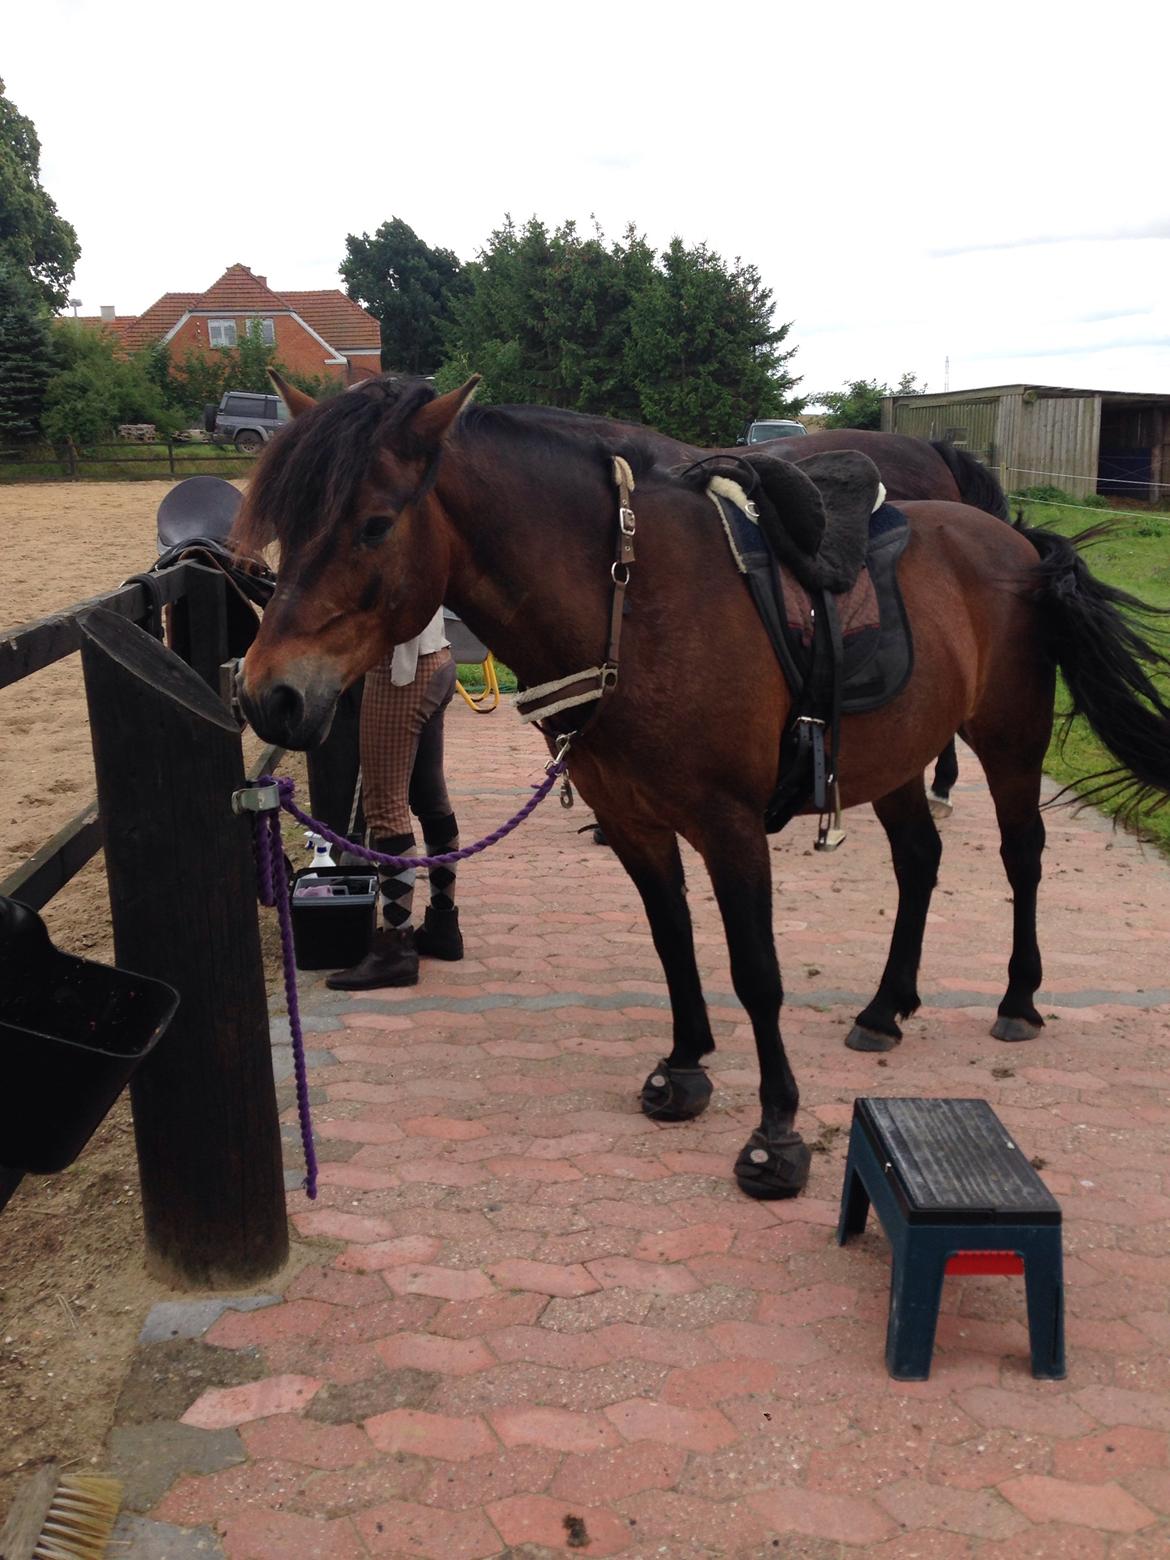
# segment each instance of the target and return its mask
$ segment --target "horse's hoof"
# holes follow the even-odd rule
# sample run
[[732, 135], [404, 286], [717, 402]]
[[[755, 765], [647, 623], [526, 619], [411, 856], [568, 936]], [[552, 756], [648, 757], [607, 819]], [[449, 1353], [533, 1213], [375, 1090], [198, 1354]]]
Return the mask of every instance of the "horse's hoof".
[[704, 1067], [688, 1068], [672, 1067], [663, 1060], [644, 1082], [640, 1098], [642, 1111], [651, 1119], [661, 1121], [684, 1121], [696, 1118], [706, 1110], [712, 1096], [713, 1085]]
[[848, 1048], [861, 1052], [882, 1053], [894, 1050], [901, 1042], [902, 1036], [888, 1034], [855, 1024], [844, 1042]]
[[1034, 1022], [1022, 1017], [1014, 1017], [1000, 1014], [990, 1030], [991, 1035], [998, 1040], [1006, 1042], [1020, 1042], [1034, 1039], [1039, 1036], [1043, 1028], [1043, 1022]]
[[928, 794], [929, 811], [934, 819], [940, 821], [948, 818], [954, 813], [954, 804], [946, 797], [931, 791]]
[[795, 1197], [803, 1190], [808, 1180], [812, 1153], [797, 1131], [770, 1134], [761, 1128], [754, 1132], [736, 1161], [735, 1174], [740, 1190], [750, 1197], [763, 1200], [772, 1200]]

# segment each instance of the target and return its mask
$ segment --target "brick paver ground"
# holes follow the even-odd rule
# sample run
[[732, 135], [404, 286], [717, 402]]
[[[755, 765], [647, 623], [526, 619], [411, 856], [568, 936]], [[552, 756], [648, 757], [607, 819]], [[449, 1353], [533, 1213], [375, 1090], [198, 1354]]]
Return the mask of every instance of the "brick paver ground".
[[[305, 979], [322, 1177], [316, 1204], [291, 1191], [292, 1220], [311, 1253], [276, 1303], [201, 1313], [202, 1342], [142, 1344], [208, 1351], [216, 1385], [193, 1385], [178, 1424], [153, 1427], [169, 1461], [132, 1518], [132, 1554], [224, 1554], [232, 1560], [347, 1560], [368, 1555], [463, 1560], [502, 1555], [888, 1557], [1149, 1557], [1170, 1555], [1170, 1402], [1166, 1150], [1170, 1111], [1170, 869], [1093, 815], [1051, 814], [1042, 914], [1047, 1031], [1029, 1045], [1000, 1045], [986, 1032], [1004, 982], [1011, 913], [987, 793], [967, 756], [928, 934], [922, 985], [927, 1004], [888, 1059], [846, 1052], [841, 1041], [879, 974], [895, 898], [883, 837], [869, 810], [852, 815], [843, 851], [815, 856], [807, 821], [774, 844], [776, 922], [787, 989], [784, 1032], [803, 1091], [803, 1129], [816, 1148], [809, 1191], [794, 1203], [753, 1204], [736, 1191], [730, 1167], [755, 1118], [756, 1070], [750, 1032], [733, 998], [711, 893], [695, 863], [691, 888], [699, 954], [718, 1039], [713, 1107], [697, 1124], [655, 1126], [638, 1113], [636, 1087], [670, 1042], [664, 985], [633, 890], [610, 853], [575, 832], [589, 814], [548, 803], [521, 833], [463, 869], [461, 893], [468, 957], [460, 966], [429, 965], [414, 989], [345, 999]], [[933, 1374], [923, 1385], [890, 1382], [882, 1362], [889, 1252], [877, 1231], [842, 1251], [833, 1242], [847, 1125], [857, 1093], [985, 1096], [1035, 1160], [1065, 1209], [1069, 1379], [1039, 1384], [1029, 1376], [1022, 1281], [995, 1277], [948, 1280]], [[510, 814], [539, 770], [539, 743], [507, 710], [485, 719], [457, 707], [449, 719], [450, 769], [466, 840]], [[284, 1116], [295, 1181], [297, 1135], [292, 1111]]]

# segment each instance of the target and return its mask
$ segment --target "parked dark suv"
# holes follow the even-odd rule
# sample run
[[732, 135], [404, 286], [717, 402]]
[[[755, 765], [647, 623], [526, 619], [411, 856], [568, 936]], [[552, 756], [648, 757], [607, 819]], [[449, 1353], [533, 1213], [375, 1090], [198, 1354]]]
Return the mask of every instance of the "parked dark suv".
[[751, 445], [781, 438], [806, 436], [807, 430], [799, 421], [784, 419], [771, 419], [751, 422], [737, 440], [737, 444]]
[[289, 420], [289, 414], [279, 396], [247, 392], [227, 391], [218, 406], [206, 405], [204, 411], [204, 427], [216, 443], [233, 442], [236, 448], [245, 452], [254, 452], [270, 439], [275, 432]]

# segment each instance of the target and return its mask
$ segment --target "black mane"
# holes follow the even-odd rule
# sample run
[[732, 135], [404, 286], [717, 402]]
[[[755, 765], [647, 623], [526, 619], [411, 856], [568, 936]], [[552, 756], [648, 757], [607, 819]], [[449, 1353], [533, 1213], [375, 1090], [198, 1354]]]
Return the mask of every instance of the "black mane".
[[[274, 540], [282, 545], [311, 543], [330, 534], [354, 506], [361, 487], [371, 478], [380, 450], [387, 445], [403, 458], [424, 458], [430, 453], [411, 437], [408, 424], [419, 408], [435, 398], [436, 392], [427, 382], [383, 375], [323, 402], [296, 419], [265, 449], [251, 480], [235, 534], [238, 547], [257, 553]], [[615, 425], [612, 439], [602, 433], [606, 421], [554, 408], [518, 406], [467, 406], [458, 422], [457, 441], [486, 437], [511, 442], [527, 454], [563, 464], [567, 455], [590, 458], [608, 473], [608, 460], [616, 453], [628, 460], [636, 478], [650, 473], [657, 463], [653, 448], [626, 427]]]

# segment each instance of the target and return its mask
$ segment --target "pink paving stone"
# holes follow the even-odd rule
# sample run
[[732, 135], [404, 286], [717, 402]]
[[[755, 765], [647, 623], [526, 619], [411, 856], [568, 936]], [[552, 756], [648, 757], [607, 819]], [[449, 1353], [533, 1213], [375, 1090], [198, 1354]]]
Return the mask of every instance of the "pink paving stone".
[[539, 1495], [519, 1495], [493, 1503], [486, 1512], [506, 1543], [512, 1546], [528, 1544], [559, 1550], [565, 1549], [572, 1525], [566, 1526], [566, 1517], [571, 1515], [583, 1524], [585, 1536], [572, 1546], [591, 1556], [615, 1555], [628, 1548], [633, 1540], [633, 1532], [627, 1523], [610, 1511], [599, 1507], [582, 1508], [579, 1512], [567, 1513], [563, 1502]]
[[824, 1357], [829, 1351], [827, 1345], [806, 1328], [787, 1328], [746, 1321], [726, 1321], [716, 1323], [706, 1329], [707, 1336], [717, 1349], [728, 1359], [748, 1358], [778, 1365], [790, 1365], [810, 1363]]
[[303, 1236], [318, 1236], [342, 1241], [369, 1243], [383, 1240], [394, 1235], [393, 1226], [386, 1220], [332, 1210], [316, 1210], [293, 1214], [293, 1222]]
[[342, 1305], [348, 1307], [358, 1307], [374, 1303], [384, 1297], [386, 1287], [376, 1274], [361, 1274], [313, 1266], [300, 1270], [287, 1290], [287, 1299], [310, 1299], [322, 1301], [330, 1305]]
[[486, 1271], [497, 1286], [503, 1289], [527, 1290], [546, 1295], [569, 1297], [593, 1292], [602, 1287], [581, 1264], [561, 1265], [521, 1259], [511, 1259], [489, 1265]]
[[193, 1526], [220, 1521], [229, 1514], [255, 1507], [281, 1509], [295, 1500], [314, 1475], [305, 1466], [281, 1461], [264, 1460], [244, 1462], [209, 1475], [180, 1477], [151, 1513], [156, 1519], [182, 1526]]
[[[422, 1555], [428, 1560], [485, 1560], [500, 1553], [499, 1534], [479, 1511], [455, 1512], [404, 1501], [391, 1501], [363, 1512], [353, 1520], [370, 1554], [391, 1556]], [[299, 1556], [289, 1552], [281, 1560], [300, 1560]]]
[[401, 1032], [414, 1028], [414, 1020], [412, 1015], [393, 1015], [364, 1012], [342, 1014], [342, 1021], [346, 1028], [382, 1030], [388, 1032]]
[[502, 1363], [525, 1362], [560, 1368], [583, 1370], [609, 1363], [613, 1357], [598, 1335], [589, 1333], [560, 1334], [538, 1326], [512, 1326], [486, 1335], [485, 1342]]
[[376, 1273], [393, 1266], [430, 1263], [439, 1253], [443, 1242], [430, 1236], [406, 1235], [366, 1244], [356, 1244], [336, 1258], [334, 1265], [345, 1272]]
[[266, 1378], [251, 1384], [228, 1388], [211, 1388], [202, 1393], [181, 1417], [182, 1423], [209, 1430], [228, 1428], [273, 1415], [302, 1412], [322, 1385], [321, 1379], [300, 1375], [289, 1374]]
[[402, 1129], [392, 1122], [357, 1119], [349, 1119], [323, 1124], [317, 1131], [317, 1136], [324, 1140], [355, 1142], [366, 1144], [384, 1144], [402, 1141], [404, 1137]]
[[604, 1288], [622, 1288], [636, 1292], [663, 1295], [679, 1295], [693, 1292], [701, 1286], [688, 1268], [638, 1261], [631, 1258], [611, 1257], [588, 1263], [587, 1268], [593, 1278]]
[[465, 1301], [489, 1297], [497, 1292], [491, 1281], [479, 1269], [457, 1269], [425, 1264], [410, 1264], [384, 1269], [383, 1276], [386, 1282], [397, 1294], [424, 1294], [452, 1301]]
[[495, 1296], [488, 1299], [449, 1303], [441, 1309], [430, 1323], [429, 1330], [438, 1335], [454, 1337], [482, 1337], [508, 1326], [533, 1324], [550, 1303], [548, 1297], [526, 1292]]
[[1101, 1531], [1125, 1534], [1135, 1533], [1157, 1520], [1153, 1513], [1116, 1483], [1088, 1485], [1040, 1475], [1025, 1475], [1000, 1484], [1001, 1493], [1031, 1521], [1037, 1523], [1058, 1521], [1081, 1525]]
[[644, 1442], [604, 1451], [566, 1456], [549, 1489], [551, 1495], [563, 1500], [588, 1505], [604, 1501], [620, 1500], [648, 1489], [667, 1490], [676, 1484], [687, 1462], [687, 1451], [650, 1442]]
[[512, 1407], [496, 1410], [489, 1415], [491, 1423], [506, 1446], [533, 1445], [555, 1451], [582, 1453], [620, 1445], [621, 1438], [607, 1418], [601, 1414], [548, 1407]]
[[967, 1491], [930, 1483], [921, 1479], [905, 1479], [876, 1491], [876, 1501], [904, 1527], [911, 1529], [942, 1529], [985, 1540], [1009, 1538], [1021, 1530], [1024, 1525], [1019, 1513], [994, 1491]]
[[340, 1188], [348, 1190], [386, 1190], [398, 1185], [398, 1177], [393, 1172], [344, 1161], [320, 1165], [318, 1180], [319, 1188]]
[[685, 1407], [698, 1408], [727, 1399], [771, 1391], [776, 1388], [780, 1373], [779, 1367], [757, 1358], [746, 1360], [721, 1360], [697, 1367], [672, 1371], [663, 1385], [662, 1397], [665, 1402]]
[[737, 1439], [739, 1433], [717, 1409], [697, 1409], [656, 1402], [643, 1398], [632, 1398], [620, 1403], [611, 1405], [604, 1410], [605, 1415], [627, 1441], [652, 1441], [694, 1452], [713, 1451]]
[[486, 1168], [492, 1175], [502, 1178], [514, 1178], [522, 1181], [542, 1183], [560, 1183], [582, 1180], [581, 1170], [563, 1162], [504, 1155], [487, 1161]]
[[[1030, 1525], [1012, 1539], [980, 1545], [978, 1552], [979, 1560], [1106, 1560], [1107, 1553], [1114, 1560], [1137, 1560], [1137, 1553], [1129, 1547], [1149, 1541], [1151, 1529], [1139, 1536], [1115, 1537], [1111, 1542], [1102, 1534], [1094, 1530], [1063, 1523], [1041, 1525]], [[1143, 1560], [1163, 1560], [1163, 1552], [1160, 1547], [1157, 1551], [1142, 1550]], [[928, 1536], [933, 1539], [935, 1535], [932, 1531]]]
[[694, 1150], [679, 1150], [665, 1152], [660, 1155], [661, 1163], [670, 1174], [689, 1174], [722, 1177], [728, 1174], [733, 1159], [719, 1153], [706, 1153]]
[[228, 1560], [290, 1560], [294, 1556], [299, 1560], [363, 1560], [365, 1550], [350, 1520], [345, 1518], [324, 1522], [291, 1513], [254, 1508], [225, 1517], [221, 1524], [223, 1550]]
[[579, 1169], [592, 1176], [612, 1176], [635, 1182], [653, 1181], [665, 1178], [668, 1172], [659, 1159], [609, 1152], [581, 1154], [574, 1160]]
[[793, 1533], [827, 1539], [837, 1543], [861, 1546], [873, 1545], [894, 1534], [895, 1524], [872, 1501], [844, 1495], [785, 1488], [746, 1496], [748, 1504], [776, 1533]]
[[628, 1322], [615, 1322], [597, 1328], [592, 1335], [606, 1350], [610, 1358], [617, 1360], [626, 1359], [690, 1368], [718, 1358], [719, 1352], [711, 1340], [701, 1331], [691, 1328], [672, 1328]]
[[298, 1337], [312, 1336], [333, 1318], [332, 1305], [313, 1300], [291, 1300], [285, 1303], [248, 1312], [226, 1311], [206, 1334], [206, 1341], [217, 1346], [234, 1349], [266, 1345], [271, 1342]]
[[478, 1417], [456, 1417], [409, 1409], [396, 1409], [365, 1420], [365, 1430], [375, 1447], [380, 1451], [397, 1454], [410, 1454], [458, 1462], [493, 1453], [498, 1447], [486, 1423]]
[[466, 1510], [482, 1507], [490, 1502], [518, 1494], [531, 1494], [545, 1490], [561, 1460], [561, 1454], [532, 1447], [498, 1449], [492, 1454], [460, 1463], [430, 1464], [429, 1475], [417, 1490], [417, 1497], [422, 1503], [452, 1510]]
[[458, 1376], [474, 1373], [494, 1365], [497, 1359], [480, 1339], [454, 1339], [419, 1333], [401, 1333], [380, 1341], [375, 1348], [387, 1366], [393, 1369], [406, 1367]]
[[645, 1235], [632, 1254], [638, 1260], [656, 1263], [685, 1262], [688, 1258], [706, 1254], [719, 1254], [728, 1251], [734, 1234], [730, 1228], [712, 1224], [700, 1224], [677, 1230], [667, 1230], [660, 1233]]
[[252, 1459], [276, 1459], [326, 1470], [360, 1466], [374, 1457], [375, 1449], [366, 1434], [356, 1426], [320, 1424], [297, 1415], [282, 1415], [252, 1422], [243, 1426], [240, 1433], [247, 1453]]
[[849, 1315], [856, 1307], [858, 1292], [855, 1287], [830, 1283], [818, 1283], [806, 1288], [791, 1290], [779, 1295], [764, 1295], [757, 1311], [757, 1319], [761, 1322], [772, 1322], [791, 1327], [835, 1317]]
[[1131, 1389], [1102, 1385], [1093, 1385], [1073, 1392], [1073, 1401], [1099, 1421], [1107, 1425], [1125, 1424], [1170, 1430], [1170, 1401], [1165, 1394], [1153, 1394]]
[[403, 1123], [406, 1135], [452, 1141], [466, 1141], [487, 1135], [487, 1129], [479, 1122], [456, 1118], [431, 1116], [413, 1118]]

